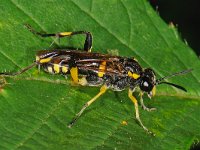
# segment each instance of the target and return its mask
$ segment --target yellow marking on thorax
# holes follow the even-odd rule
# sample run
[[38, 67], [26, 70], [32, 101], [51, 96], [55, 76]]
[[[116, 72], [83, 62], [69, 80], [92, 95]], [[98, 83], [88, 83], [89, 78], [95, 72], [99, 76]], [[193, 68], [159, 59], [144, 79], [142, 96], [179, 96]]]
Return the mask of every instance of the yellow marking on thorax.
[[134, 79], [137, 79], [141, 76], [139, 74], [133, 73], [132, 75]]
[[60, 73], [60, 65], [57, 64], [53, 64], [53, 68], [55, 73]]
[[128, 76], [134, 78], [132, 79], [137, 79], [141, 76], [139, 74], [133, 73], [132, 74], [129, 70], [128, 75]]
[[62, 71], [63, 73], [67, 73], [68, 71], [68, 67], [64, 66], [62, 66]]
[[68, 36], [72, 34], [72, 32], [62, 32], [60, 33], [59, 34], [59, 35], [64, 36]]
[[106, 61], [104, 61], [100, 64], [98, 74], [99, 77], [103, 77], [104, 73], [105, 75], [106, 65]]
[[132, 77], [132, 74], [129, 70], [128, 72], [128, 76], [131, 77]]

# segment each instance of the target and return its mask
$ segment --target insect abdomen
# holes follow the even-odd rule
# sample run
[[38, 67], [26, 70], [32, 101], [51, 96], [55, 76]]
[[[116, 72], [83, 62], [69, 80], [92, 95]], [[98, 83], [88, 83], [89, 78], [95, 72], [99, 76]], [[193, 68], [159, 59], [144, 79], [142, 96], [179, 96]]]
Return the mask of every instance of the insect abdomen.
[[45, 71], [51, 74], [67, 74], [69, 71], [69, 69], [68, 65], [65, 65], [53, 63], [48, 63], [44, 65], [43, 66]]

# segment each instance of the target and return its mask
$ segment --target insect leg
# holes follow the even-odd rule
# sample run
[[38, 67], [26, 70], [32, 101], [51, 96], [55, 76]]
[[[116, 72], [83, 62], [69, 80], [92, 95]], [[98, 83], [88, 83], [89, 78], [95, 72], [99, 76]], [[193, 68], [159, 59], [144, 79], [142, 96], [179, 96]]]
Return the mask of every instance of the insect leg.
[[72, 81], [72, 85], [75, 85], [73, 84], [77, 85], [80, 84], [78, 85], [83, 85], [83, 86], [87, 84], [87, 80], [85, 79], [84, 81], [84, 78], [80, 79], [79, 78], [78, 76], [79, 74], [77, 65], [73, 57], [71, 57], [71, 59], [69, 63], [70, 73], [73, 83]]
[[86, 35], [86, 37], [84, 45], [84, 51], [86, 51], [91, 52], [92, 46], [92, 34], [90, 32], [86, 31], [82, 31], [68, 32], [51, 33], [50, 34], [46, 33], [41, 33], [34, 30], [29, 24], [25, 24], [25, 25], [28, 29], [28, 30], [34, 34], [38, 35], [42, 37], [50, 37], [54, 36], [60, 38], [68, 36], [79, 35], [77, 34], [82, 34]]
[[72, 67], [70, 70], [70, 72], [72, 79], [75, 84], [78, 84], [79, 81], [78, 76], [78, 68], [76, 67]]
[[80, 113], [77, 113], [73, 120], [71, 122], [68, 126], [70, 129], [72, 127], [81, 115], [87, 107], [88, 107], [103, 94], [105, 93], [108, 88], [106, 85], [104, 85], [100, 88], [100, 92], [94, 97], [86, 103], [84, 105], [80, 111], [78, 112]]
[[140, 103], [143, 109], [147, 111], [153, 111], [157, 109], [155, 108], [149, 108], [146, 106], [145, 105], [143, 101], [143, 92], [140, 92]]
[[145, 127], [140, 119], [138, 105], [138, 103], [136, 99], [133, 95], [133, 93], [131, 89], [129, 89], [128, 95], [131, 100], [134, 104], [135, 108], [136, 118], [142, 128], [146, 131], [151, 134], [154, 134], [150, 131]]
[[[63, 37], [64, 36], [70, 36], [80, 34], [85, 34], [86, 36], [84, 44], [84, 51], [91, 52], [92, 46], [92, 34], [90, 32], [86, 31], [77, 31], [73, 32], [62, 32], [58, 34]], [[69, 35], [65, 35], [69, 33], [70, 33], [72, 34]]]
[[79, 73], [78, 72], [78, 68], [75, 64], [71, 67], [70, 72], [70, 74], [72, 78], [72, 82], [73, 80], [72, 84], [73, 86], [73, 84], [78, 85], [86, 86], [88, 83], [86, 77], [83, 77], [79, 79], [78, 75]]
[[0, 73], [0, 76], [4, 76], [7, 77], [12, 76], [16, 76], [21, 74], [25, 72], [33, 67], [37, 65], [37, 64], [35, 61], [34, 63], [24, 68], [17, 72], [11, 73], [13, 72], [10, 72]]

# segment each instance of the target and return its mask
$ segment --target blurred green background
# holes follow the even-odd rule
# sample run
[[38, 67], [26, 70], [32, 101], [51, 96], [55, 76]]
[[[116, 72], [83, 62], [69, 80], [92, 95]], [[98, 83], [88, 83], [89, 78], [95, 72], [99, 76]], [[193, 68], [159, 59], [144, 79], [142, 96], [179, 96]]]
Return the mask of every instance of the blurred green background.
[[173, 22], [174, 25], [177, 25], [178, 30], [180, 35], [181, 35], [182, 39], [187, 41], [188, 45], [195, 51], [198, 56], [200, 56], [200, 43], [199, 45], [200, 37], [199, 39], [200, 31], [200, 1], [198, 0], [150, 0], [151, 5], [157, 10], [163, 20], [168, 23]]

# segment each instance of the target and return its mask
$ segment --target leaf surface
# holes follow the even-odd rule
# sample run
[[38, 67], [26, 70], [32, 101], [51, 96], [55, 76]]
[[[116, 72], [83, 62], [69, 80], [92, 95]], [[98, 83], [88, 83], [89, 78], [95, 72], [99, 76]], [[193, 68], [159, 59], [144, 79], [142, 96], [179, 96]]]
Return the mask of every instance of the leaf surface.
[[[147, 112], [140, 109], [141, 118], [144, 124], [157, 135], [154, 137], [145, 133], [143, 129], [136, 123], [134, 115], [134, 107], [132, 103], [128, 98], [127, 91], [116, 93], [109, 91], [91, 106], [85, 112], [74, 127], [70, 129], [66, 127], [85, 102], [92, 98], [99, 90], [99, 88], [89, 87], [72, 87], [70, 83], [70, 79], [66, 80], [62, 76], [56, 75], [50, 75], [43, 72], [38, 73], [36, 68], [14, 78], [6, 78], [7, 84], [1, 88], [0, 97], [0, 149], [160, 149], [189, 149], [193, 142], [200, 139], [200, 89], [199, 82], [200, 72], [199, 68], [200, 64], [199, 60], [192, 50], [182, 41], [173, 25], [167, 25], [151, 7], [146, 0], [122, 1], [113, 0], [107, 1], [49, 0], [41, 1], [33, 0], [32, 1], [20, 0], [0, 1], [0, 35], [1, 39], [0, 44], [0, 71], [16, 71], [30, 64], [34, 61], [35, 54], [38, 50], [45, 49], [52, 49], [59, 46], [83, 47], [84, 37], [75, 37], [61, 40], [61, 44], [55, 42], [51, 48], [50, 45], [54, 39], [50, 38], [43, 39], [34, 35], [24, 28], [23, 24], [27, 23], [32, 25], [38, 31], [43, 31], [49, 33], [54, 33], [64, 31], [74, 31], [83, 30], [92, 32], [94, 40], [93, 45], [93, 52], [107, 53], [108, 50], [114, 50], [119, 52], [119, 55], [137, 58], [141, 65], [145, 68], [149, 67], [155, 70], [158, 78], [182, 70], [192, 68], [194, 69], [191, 73], [183, 76], [171, 78], [168, 81], [181, 85], [189, 91], [186, 93], [166, 85], [160, 85], [157, 89], [157, 94], [151, 101], [147, 97], [143, 98], [148, 106], [156, 107], [158, 111], [152, 112]], [[129, 125], [122, 125], [121, 121], [126, 121]]]

